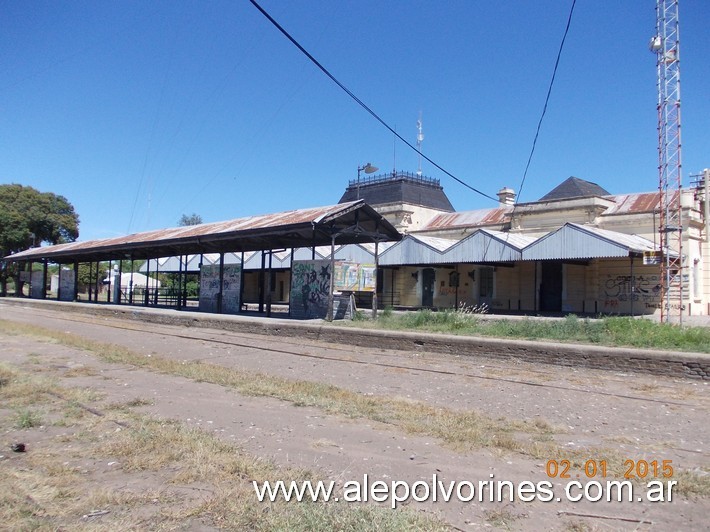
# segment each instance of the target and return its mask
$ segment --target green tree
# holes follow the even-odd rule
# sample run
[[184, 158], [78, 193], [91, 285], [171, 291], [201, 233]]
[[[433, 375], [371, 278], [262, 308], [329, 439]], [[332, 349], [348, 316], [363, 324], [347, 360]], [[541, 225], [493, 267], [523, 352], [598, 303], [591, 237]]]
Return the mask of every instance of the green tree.
[[[6, 256], [43, 243], [56, 244], [75, 241], [79, 234], [79, 218], [71, 204], [65, 197], [48, 192], [40, 192], [32, 187], [15, 184], [0, 185], [0, 259]], [[3, 262], [0, 266], [0, 296], [5, 294], [8, 277], [15, 275], [17, 267], [14, 263]]]
[[183, 214], [179, 220], [178, 223], [179, 226], [185, 226], [198, 225], [203, 223], [202, 217], [194, 212], [193, 214], [189, 215]]

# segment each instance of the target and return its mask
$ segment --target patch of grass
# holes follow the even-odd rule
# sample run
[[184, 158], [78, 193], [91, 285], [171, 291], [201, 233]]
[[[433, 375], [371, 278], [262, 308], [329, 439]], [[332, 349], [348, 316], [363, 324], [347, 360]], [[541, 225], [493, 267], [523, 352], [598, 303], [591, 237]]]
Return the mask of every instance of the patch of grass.
[[369, 321], [369, 317], [366, 315], [364, 311], [360, 310], [356, 310], [353, 315], [352, 317], [352, 321], [358, 322], [362, 322]]
[[312, 447], [315, 448], [339, 447], [339, 445], [335, 442], [331, 440], [325, 438], [321, 438], [312, 442]]
[[[26, 333], [41, 337], [45, 335], [62, 344], [91, 351], [98, 357], [110, 363], [131, 364], [145, 369], [228, 387], [244, 395], [273, 397], [300, 406], [316, 407], [330, 414], [385, 423], [411, 434], [433, 436], [457, 451], [467, 451], [483, 448], [522, 454], [541, 460], [570, 460], [573, 470], [581, 471], [590, 456], [597, 460], [608, 460], [610, 477], [621, 478], [623, 474], [623, 460], [621, 456], [603, 449], [594, 449], [574, 451], [557, 446], [551, 437], [557, 430], [541, 417], [530, 421], [488, 417], [472, 410], [453, 410], [403, 398], [384, 396], [365, 395], [324, 383], [282, 378], [256, 372], [241, 371], [204, 362], [178, 361], [154, 355], [145, 356], [120, 346], [105, 344], [70, 334], [24, 325], [12, 324]], [[710, 496], [710, 475], [686, 472], [694, 482], [685, 482], [684, 494], [705, 497]], [[134, 449], [153, 449], [152, 432], [146, 427], [133, 431], [139, 438]], [[170, 459], [190, 461], [190, 457], [174, 456]], [[192, 449], [193, 456], [202, 456], [198, 449]], [[0, 330], [6, 326], [0, 319]], [[195, 464], [197, 470], [206, 466]]]
[[[73, 431], [62, 433], [61, 438], [38, 441], [23, 462], [7, 461], [0, 479], [0, 521], [4, 530], [169, 530], [195, 527], [237, 530], [358, 530], [364, 526], [370, 529], [443, 531], [449, 528], [435, 517], [406, 508], [396, 510], [372, 505], [339, 505], [327, 503], [258, 503], [251, 481], [319, 480], [311, 473], [300, 469], [280, 468], [219, 439], [215, 435], [168, 420], [160, 420], [130, 412], [114, 412], [101, 416], [86, 416], [78, 421]], [[63, 398], [73, 396], [72, 391], [55, 384], [47, 391], [53, 402], [46, 407], [60, 412], [70, 406]], [[41, 381], [37, 386], [46, 387], [46, 379], [12, 370], [12, 379], [19, 379], [31, 384], [34, 379]], [[114, 464], [111, 478], [116, 488], [105, 482], [100, 470], [106, 463]], [[0, 418], [0, 429], [7, 430], [6, 419]], [[116, 430], [115, 422], [130, 427]]]
[[8, 384], [0, 388], [0, 398], [4, 404], [13, 408], [18, 409], [26, 407], [31, 404], [36, 404], [48, 401], [47, 392], [54, 386], [55, 380], [44, 378], [38, 378], [30, 381], [23, 375], [19, 375]]
[[69, 426], [70, 420], [83, 417], [88, 413], [86, 409], [82, 407], [82, 404], [75, 400], [68, 400], [64, 412], [64, 419], [61, 420], [54, 423], [55, 426]]
[[535, 437], [550, 434], [552, 428], [538, 420], [524, 421], [489, 417], [476, 412], [433, 407], [422, 402], [399, 398], [366, 395], [320, 382], [287, 379], [256, 372], [242, 371], [204, 362], [178, 361], [154, 355], [145, 356], [120, 346], [105, 344], [67, 333], [48, 330], [33, 326], [13, 324], [16, 330], [43, 337], [48, 336], [58, 343], [91, 351], [105, 362], [127, 364], [163, 373], [180, 376], [200, 382], [207, 382], [231, 388], [244, 395], [272, 397], [299, 405], [319, 408], [328, 413], [353, 418], [367, 419], [396, 426], [412, 434], [430, 435], [438, 438], [453, 448], [459, 450], [470, 450], [485, 447], [508, 449], [514, 447], [521, 452], [527, 452], [526, 447], [531, 442], [520, 439], [516, 444], [506, 434], [527, 434], [533, 436], [532, 445], [536, 445], [544, 439]]
[[99, 374], [94, 368], [87, 366], [77, 366], [72, 368], [71, 368], [64, 372], [63, 377], [72, 377], [91, 376], [95, 376]]
[[632, 384], [630, 387], [632, 390], [645, 393], [656, 394], [659, 392], [660, 386], [656, 382], [650, 383]]
[[497, 528], [505, 530], [512, 530], [513, 522], [518, 518], [508, 509], [504, 507], [498, 509], [486, 510], [484, 514], [488, 523]]
[[22, 429], [26, 429], [36, 427], [42, 425], [42, 417], [37, 411], [29, 409], [23, 409], [16, 412], [15, 417], [15, 427]]
[[704, 470], [694, 471], [690, 471], [684, 470], [675, 472], [672, 480], [678, 481], [677, 485], [674, 489], [674, 493], [683, 496], [687, 496], [710, 497], [710, 470], [706, 468]]
[[153, 405], [153, 401], [146, 399], [138, 397], [135, 398], [125, 403], [126, 406], [130, 408], [134, 407], [145, 406], [149, 406]]
[[14, 376], [14, 374], [8, 367], [3, 364], [0, 364], [0, 389], [10, 384]]
[[157, 420], [141, 416], [133, 424], [133, 430], [122, 431], [109, 443], [102, 447], [102, 452], [118, 458], [123, 469], [129, 471], [172, 470], [170, 484], [203, 486], [208, 481], [210, 486], [207, 500], [191, 508], [185, 508], [174, 517], [207, 516], [219, 527], [242, 530], [355, 530], [359, 524], [374, 522], [380, 524], [382, 530], [406, 529], [443, 530], [448, 529], [432, 517], [409, 511], [395, 511], [373, 506], [339, 505], [320, 503], [303, 503], [297, 504], [282, 502], [263, 504], [257, 503], [252, 486], [252, 481], [260, 482], [277, 480], [290, 481], [318, 480], [311, 472], [295, 469], [279, 469], [269, 462], [247, 454], [207, 433], [174, 421]]
[[564, 523], [565, 528], [563, 529], [567, 532], [589, 532], [592, 530], [589, 525], [588, 525], [582, 521], [575, 520], [571, 520]]
[[382, 531], [401, 531], [412, 530], [448, 531], [452, 529], [424, 513], [388, 511], [384, 509], [370, 505], [349, 505], [345, 512], [342, 504], [327, 504], [299, 503], [290, 514], [268, 512], [263, 521], [256, 524], [256, 530], [307, 532], [355, 531], [363, 530]]
[[546, 320], [529, 318], [519, 319], [481, 319], [478, 314], [453, 310], [435, 311], [425, 309], [414, 312], [382, 315], [375, 321], [363, 324], [370, 327], [398, 330], [418, 330], [453, 334], [536, 340], [552, 340], [561, 342], [595, 344], [610, 346], [626, 346], [642, 348], [699, 352], [710, 353], [710, 329], [703, 327], [684, 327], [628, 317], [606, 317], [598, 319], [580, 318], [575, 315], [569, 315], [563, 319]]

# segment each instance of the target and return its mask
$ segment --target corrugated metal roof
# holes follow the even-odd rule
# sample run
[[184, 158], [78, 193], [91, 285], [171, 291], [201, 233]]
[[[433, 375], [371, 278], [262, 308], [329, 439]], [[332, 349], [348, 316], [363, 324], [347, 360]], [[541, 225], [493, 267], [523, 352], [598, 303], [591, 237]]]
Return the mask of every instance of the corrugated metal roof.
[[492, 230], [490, 229], [480, 229], [479, 231], [487, 234], [503, 242], [507, 245], [515, 248], [521, 250], [535, 241], [538, 237], [528, 236], [524, 234]]
[[660, 198], [658, 191], [650, 193], [645, 193], [625, 194], [604, 197], [615, 202], [615, 204], [605, 211], [602, 216], [621, 214], [633, 214], [651, 212], [658, 209]]
[[[476, 210], [441, 214], [436, 216], [421, 229], [421, 231], [428, 231], [469, 227], [473, 228], [503, 224], [509, 221], [509, 216], [513, 210], [513, 206], [502, 206], [497, 208]], [[602, 215], [636, 214], [650, 212], [658, 209], [659, 199], [658, 192], [641, 193], [614, 195], [604, 195], [603, 198], [614, 202], [615, 204], [607, 209]]]
[[507, 206], [490, 209], [484, 209], [443, 214], [437, 215], [420, 230], [422, 231], [444, 229], [449, 229], [461, 227], [471, 227], [493, 225], [499, 225], [508, 221], [508, 216], [513, 210], [513, 206]]
[[322, 245], [330, 242], [332, 233], [336, 233], [339, 244], [368, 242], [376, 238], [382, 240], [398, 240], [402, 237], [393, 226], [363, 200], [330, 206], [295, 210], [272, 214], [246, 217], [227, 221], [143, 232], [114, 238], [34, 248], [9, 256], [6, 260], [46, 259], [51, 260], [107, 260], [111, 258], [127, 258], [131, 255], [138, 258], [222, 251], [246, 251]]
[[457, 242], [456, 240], [452, 240], [432, 237], [416, 236], [410, 234], [405, 236], [402, 240], [383, 252], [379, 259], [379, 264], [383, 266], [390, 265], [407, 265], [440, 263], [441, 252]]
[[394, 244], [387, 252], [383, 253], [380, 259], [380, 265], [450, 264], [457, 263], [496, 262], [508, 262], [520, 260], [522, 248], [535, 241], [535, 238], [518, 234], [482, 229], [475, 232], [460, 240], [439, 238], [416, 234], [409, 234], [399, 242]]
[[568, 222], [562, 227], [539, 239], [522, 250], [522, 260], [553, 260], [628, 257], [630, 253], [640, 253], [659, 249], [653, 242], [637, 235], [631, 235]]
[[526, 246], [534, 242], [535, 238], [521, 235], [483, 229], [479, 229], [446, 250], [441, 257], [441, 263], [457, 263], [498, 262], [508, 262], [521, 260], [521, 250]]
[[[368, 252], [368, 253], [374, 257], [375, 249], [375, 243], [364, 243], [362, 244], [357, 244], [357, 246], [362, 248]], [[380, 242], [378, 248], [378, 254], [381, 254], [390, 247], [396, 244], [395, 242]]]
[[450, 239], [414, 234], [409, 235], [414, 239], [415, 239], [432, 248], [440, 252], [443, 252], [459, 241], [456, 239]]

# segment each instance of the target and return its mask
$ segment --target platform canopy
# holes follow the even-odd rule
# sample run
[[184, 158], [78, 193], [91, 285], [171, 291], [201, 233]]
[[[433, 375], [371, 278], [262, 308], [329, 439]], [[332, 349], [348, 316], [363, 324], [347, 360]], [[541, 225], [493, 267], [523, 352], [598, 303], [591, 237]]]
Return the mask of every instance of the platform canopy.
[[56, 263], [87, 262], [106, 260], [146, 259], [187, 254], [254, 251], [331, 245], [334, 236], [337, 245], [400, 240], [402, 236], [392, 225], [363, 200], [330, 206], [295, 210], [272, 214], [252, 216], [226, 221], [143, 232], [114, 238], [71, 243], [33, 248], [2, 258], [6, 261], [24, 262], [45, 260]]

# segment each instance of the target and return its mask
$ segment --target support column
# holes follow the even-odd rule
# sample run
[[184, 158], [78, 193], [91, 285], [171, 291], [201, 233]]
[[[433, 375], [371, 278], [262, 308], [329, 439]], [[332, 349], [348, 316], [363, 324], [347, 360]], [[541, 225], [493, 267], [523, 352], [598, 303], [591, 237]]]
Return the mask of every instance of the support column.
[[291, 248], [290, 264], [289, 275], [288, 298], [288, 316], [291, 317], [291, 300], [290, 296], [291, 292], [291, 288], [293, 284], [293, 268], [295, 253], [295, 248]]
[[336, 237], [333, 232], [331, 240], [330, 265], [330, 274], [329, 285], [328, 302], [326, 320], [332, 322], [334, 318], [333, 314], [334, 308], [334, 276], [335, 254], [335, 241]]
[[33, 287], [32, 276], [34, 261], [30, 260], [29, 263], [29, 271], [28, 280], [29, 278], [28, 284], [29, 282], [28, 297], [32, 299]]
[[99, 284], [101, 280], [100, 273], [100, 261], [97, 261], [96, 266], [96, 279], [94, 287], [94, 302], [98, 303], [98, 290]]
[[[243, 298], [244, 290], [245, 277], [244, 266], [244, 251], [241, 251], [241, 255], [240, 260], [241, 260], [240, 269], [240, 277], [239, 300], [239, 307], [237, 312], [241, 313], [244, 297]], [[244, 308], [246, 309], [246, 305]]]
[[[460, 280], [458, 268], [458, 263], [456, 263], [455, 266], [455, 272], [456, 274], [455, 279], [456, 283], [455, 288], [455, 301], [454, 310], [458, 310], [460, 306], [459, 301], [459, 288]], [[510, 298], [509, 300], [509, 311], [510, 309]]]
[[264, 311], [264, 274], [266, 266], [266, 259], [264, 251], [262, 249], [261, 254], [261, 267], [258, 278], [259, 285], [258, 298], [258, 312], [261, 313]]
[[122, 260], [118, 260], [118, 278], [115, 282], [114, 291], [114, 303], [120, 306], [121, 302], [121, 288], [122, 266]]
[[182, 302], [182, 307], [185, 308], [187, 307], [187, 293], [188, 271], [189, 255], [185, 254], [185, 264], [183, 278], [182, 288], [181, 292]]
[[134, 260], [133, 255], [131, 255], [130, 260], [131, 264], [131, 268], [129, 284], [129, 304], [133, 306], [133, 301], [134, 279]]
[[533, 292], [534, 296], [534, 309], [533, 307], [534, 312], [538, 312], [538, 301], [539, 297], [538, 278], [537, 271], [538, 273], [538, 266], [539, 262], [535, 260], [534, 265], [534, 288]]
[[178, 255], [179, 263], [179, 267], [177, 283], [177, 309], [181, 311], [182, 305], [181, 307], [182, 299], [181, 295], [182, 279], [182, 270], [183, 266], [182, 261], [182, 255]]
[[48, 262], [45, 258], [43, 261], [43, 285], [42, 289], [41, 296], [42, 299], [46, 299], [47, 295], [47, 289], [48, 267]]
[[315, 241], [316, 243], [316, 237], [315, 226], [313, 226], [312, 237], [312, 256], [311, 260], [315, 260], [316, 251], [315, 250], [316, 246]]
[[73, 274], [74, 280], [73, 295], [72, 299], [75, 303], [78, 299], [78, 289], [79, 281], [78, 283], [79, 271], [78, 273], [79, 264], [77, 260], [75, 260], [73, 266]]
[[150, 257], [146, 261], [146, 285], [144, 291], [144, 304], [147, 308], [149, 306], [149, 302], [150, 282], [151, 278], [150, 277]]
[[374, 272], [375, 276], [375, 288], [373, 293], [372, 306], [372, 319], [375, 320], [377, 319], [378, 303], [378, 299], [377, 292], [378, 288], [379, 272], [378, 270], [379, 264], [378, 247], [379, 243], [377, 240], [375, 243], [375, 251], [374, 255], [375, 263], [375, 268]]
[[93, 273], [93, 262], [89, 261], [87, 264], [88, 268], [88, 283], [87, 290], [88, 298], [88, 302], [92, 302], [93, 301], [92, 297], [93, 297], [92, 291], [93, 293], [93, 285], [92, 281]]
[[223, 311], [223, 291], [224, 269], [224, 252], [220, 252], [219, 273], [219, 288], [217, 306], [217, 311], [220, 315]]
[[106, 302], [109, 303], [111, 302], [111, 294], [113, 281], [113, 277], [112, 260], [109, 260], [108, 267], [108, 272], [107, 276], [108, 280], [107, 289], [107, 293]]
[[272, 273], [272, 264], [273, 250], [269, 250], [269, 259], [267, 276], [266, 281], [266, 316], [269, 317], [271, 316], [271, 305], [272, 299], [271, 295], [272, 289], [271, 279]]
[[632, 318], [634, 315], [634, 304], [635, 290], [634, 267], [634, 259], [633, 254], [630, 258], [630, 311]]

